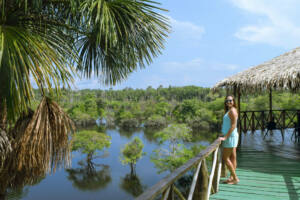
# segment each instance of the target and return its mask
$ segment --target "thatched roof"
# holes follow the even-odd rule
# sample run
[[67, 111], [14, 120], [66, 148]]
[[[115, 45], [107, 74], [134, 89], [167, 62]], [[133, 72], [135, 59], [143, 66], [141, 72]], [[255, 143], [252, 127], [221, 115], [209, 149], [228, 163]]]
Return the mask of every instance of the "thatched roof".
[[283, 89], [287, 90], [296, 91], [300, 89], [300, 47], [297, 48], [280, 56], [274, 58], [271, 60], [259, 65], [250, 68], [237, 74], [227, 78], [217, 83], [213, 88], [215, 91], [217, 88], [224, 87], [229, 89], [233, 89], [235, 87], [240, 88], [240, 92], [253, 92], [259, 90], [259, 91], [267, 89]]

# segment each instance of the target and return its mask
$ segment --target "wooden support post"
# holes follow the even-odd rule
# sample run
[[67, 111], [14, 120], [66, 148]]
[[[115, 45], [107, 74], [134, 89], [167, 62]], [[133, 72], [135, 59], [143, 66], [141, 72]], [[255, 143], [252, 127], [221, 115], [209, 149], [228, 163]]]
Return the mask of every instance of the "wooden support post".
[[264, 131], [265, 127], [265, 115], [264, 111], [262, 111], [261, 116], [261, 127], [262, 133]]
[[269, 121], [272, 121], [273, 116], [272, 111], [272, 88], [270, 88], [269, 91], [269, 113], [270, 111], [269, 117]]
[[238, 101], [238, 131], [239, 137], [238, 146], [238, 150], [240, 150], [242, 138], [241, 129], [241, 113], [240, 100], [240, 96], [241, 96], [240, 92], [240, 88], [238, 88], [238, 99], [237, 97]]
[[167, 200], [174, 200], [174, 188], [173, 187], [175, 186], [171, 185], [170, 188], [170, 189]]
[[219, 148], [218, 148], [214, 151], [213, 158], [213, 162], [210, 175], [209, 178], [209, 182], [207, 191], [207, 195], [206, 199], [209, 200], [212, 188], [213, 180], [215, 171], [217, 164], [218, 152]]
[[163, 192], [162, 196], [162, 200], [167, 200], [167, 199], [169, 196], [170, 191], [171, 187], [172, 186], [169, 187]]
[[234, 86], [233, 95], [235, 99], [237, 96], [237, 88], [238, 87]]
[[282, 112], [282, 129], [285, 129], [286, 127], [286, 122], [285, 124], [286, 116], [286, 112], [284, 109]]
[[207, 192], [209, 179], [207, 167], [205, 158], [202, 162], [200, 170], [200, 175], [197, 182], [194, 193], [193, 200], [208, 200], [206, 199], [207, 195]]
[[297, 134], [297, 142], [299, 142], [300, 140], [300, 110], [298, 110], [297, 113], [297, 127], [296, 125], [297, 129], [295, 133], [296, 136]]
[[[196, 185], [196, 184], [198, 180], [200, 170], [202, 162], [201, 160], [197, 166], [196, 172], [195, 172], [191, 186], [190, 191], [188, 197], [188, 199], [186, 200], [192, 200], [193, 198]], [[201, 177], [201, 174], [200, 175]]]
[[181, 200], [187, 200], [185, 198], [178, 188], [174, 185], [173, 186], [174, 193], [176, 193], [177, 197]]
[[247, 133], [247, 123], [246, 125], [247, 121], [247, 112], [245, 112], [244, 115], [244, 133]]
[[221, 150], [220, 148], [217, 156], [217, 164], [214, 174], [212, 186], [212, 193], [210, 194], [214, 194], [218, 192], [219, 190], [219, 183], [221, 174], [222, 164], [222, 157]]
[[255, 119], [254, 115], [255, 117], [255, 113], [256, 112], [252, 111], [251, 118], [251, 130], [253, 134], [255, 130]]

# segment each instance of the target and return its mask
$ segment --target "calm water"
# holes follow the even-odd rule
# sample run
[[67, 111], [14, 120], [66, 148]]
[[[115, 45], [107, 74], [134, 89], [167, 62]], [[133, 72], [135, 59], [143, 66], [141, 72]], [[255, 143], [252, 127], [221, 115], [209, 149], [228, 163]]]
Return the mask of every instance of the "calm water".
[[[107, 153], [103, 156], [94, 160], [92, 166], [88, 165], [84, 155], [78, 152], [73, 152], [72, 165], [70, 169], [60, 169], [55, 173], [42, 178], [39, 182], [32, 186], [27, 186], [16, 191], [10, 191], [6, 198], [10, 200], [20, 199], [29, 200], [37, 200], [70, 199], [74, 200], [91, 199], [107, 199], [111, 200], [118, 199], [124, 200], [128, 199], [132, 199], [167, 175], [167, 173], [158, 174], [154, 165], [150, 160], [150, 156], [153, 150], [160, 147], [153, 137], [153, 132], [145, 131], [141, 129], [134, 131], [123, 131], [117, 129], [113, 130], [107, 130], [106, 133], [111, 136], [111, 146], [107, 149]], [[280, 131], [274, 131], [273, 135], [270, 135], [263, 139], [263, 135], [260, 130], [252, 133], [243, 134], [242, 141], [242, 148], [246, 148], [270, 152], [283, 157], [300, 160], [300, 145], [291, 141], [292, 129], [289, 129], [284, 132], [284, 141], [283, 143]], [[135, 136], [139, 137], [144, 143], [144, 147], [143, 151], [147, 153], [142, 159], [138, 161], [136, 168], [136, 176], [130, 176], [130, 167], [122, 165], [120, 161], [120, 149], [127, 143], [132, 140]], [[199, 134], [194, 137], [194, 142], [186, 145], [194, 144], [209, 145], [208, 139], [209, 135]]]
[[[117, 129], [113, 130], [106, 130], [106, 133], [111, 136], [111, 144], [104, 156], [93, 160], [93, 166], [88, 166], [86, 160], [86, 156], [78, 152], [73, 152], [72, 157], [72, 165], [70, 169], [59, 169], [53, 174], [48, 175], [35, 185], [31, 186], [25, 186], [23, 190], [11, 191], [6, 198], [12, 200], [18, 199], [31, 200], [37, 200], [70, 199], [74, 200], [91, 199], [108, 199], [112, 200], [117, 199], [132, 199], [137, 196], [148, 187], [151, 186], [168, 174], [166, 172], [158, 174], [154, 165], [150, 160], [150, 156], [153, 150], [160, 147], [153, 137], [154, 132], [140, 130], [132, 131], [123, 131]], [[136, 166], [136, 176], [130, 176], [130, 167], [127, 165], [122, 165], [120, 161], [120, 149], [127, 143], [132, 140], [135, 136], [139, 137], [144, 142], [144, 147], [143, 151], [147, 153], [143, 158], [139, 160]], [[208, 145], [209, 143], [202, 134], [197, 137], [194, 137], [194, 144]], [[187, 145], [193, 144], [189, 142]], [[101, 151], [100, 155], [104, 153]]]

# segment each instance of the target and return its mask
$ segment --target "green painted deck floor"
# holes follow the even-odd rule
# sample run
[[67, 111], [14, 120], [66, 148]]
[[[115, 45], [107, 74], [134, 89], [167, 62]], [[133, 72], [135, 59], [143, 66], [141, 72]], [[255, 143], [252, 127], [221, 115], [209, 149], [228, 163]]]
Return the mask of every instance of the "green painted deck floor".
[[[300, 161], [283, 158], [266, 152], [243, 149], [238, 155], [238, 163], [237, 174], [240, 180], [240, 182], [236, 185], [220, 184], [220, 188], [217, 194], [212, 195], [210, 199], [231, 200], [246, 200], [250, 199], [261, 200], [296, 200], [300, 199]], [[221, 181], [225, 179], [221, 179]]]

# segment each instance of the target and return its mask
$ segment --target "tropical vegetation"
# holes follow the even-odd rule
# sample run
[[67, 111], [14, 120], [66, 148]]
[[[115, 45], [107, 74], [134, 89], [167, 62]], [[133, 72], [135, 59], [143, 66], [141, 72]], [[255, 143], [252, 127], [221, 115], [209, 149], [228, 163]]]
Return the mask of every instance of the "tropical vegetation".
[[[23, 167], [32, 167], [36, 164], [36, 160], [40, 160], [41, 164], [48, 169], [63, 161], [62, 158], [67, 158], [67, 149], [69, 134], [74, 131], [72, 122], [54, 100], [60, 95], [63, 90], [71, 88], [74, 78], [79, 77], [83, 78], [98, 77], [103, 84], [113, 85], [125, 79], [130, 73], [151, 63], [153, 58], [160, 54], [169, 30], [168, 19], [160, 13], [164, 11], [155, 1], [145, 0], [66, 0], [61, 1], [53, 0], [42, 1], [38, 0], [0, 0], [0, 129], [7, 133], [0, 135], [0, 140], [3, 144], [10, 142], [12, 147], [16, 149], [13, 156], [19, 164], [19, 169]], [[103, 115], [101, 104], [89, 99], [76, 107], [69, 108], [70, 117], [75, 118], [79, 115], [79, 110], [84, 109], [94, 118]], [[99, 105], [99, 110], [91, 110], [91, 106]], [[10, 149], [0, 148], [2, 155]], [[41, 103], [34, 102], [35, 99], [40, 99]], [[53, 158], [59, 158], [58, 162], [51, 160]], [[38, 87], [37, 93], [32, 89]], [[30, 107], [36, 109], [31, 111]], [[88, 118], [86, 114], [82, 117]], [[2, 159], [1, 163], [6, 161]], [[66, 149], [61, 151], [60, 148]]]

